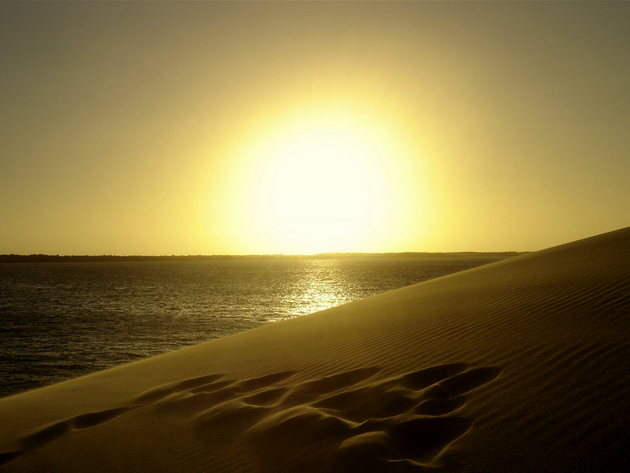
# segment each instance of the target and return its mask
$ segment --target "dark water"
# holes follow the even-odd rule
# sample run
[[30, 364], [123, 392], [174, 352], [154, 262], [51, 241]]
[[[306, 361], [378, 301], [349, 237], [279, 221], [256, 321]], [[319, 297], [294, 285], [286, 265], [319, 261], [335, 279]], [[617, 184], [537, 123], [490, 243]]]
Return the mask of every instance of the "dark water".
[[339, 305], [369, 296], [495, 261], [501, 258], [391, 258], [393, 259], [252, 260], [90, 263], [16, 263], [0, 264], [0, 396], [33, 388], [249, 329]]

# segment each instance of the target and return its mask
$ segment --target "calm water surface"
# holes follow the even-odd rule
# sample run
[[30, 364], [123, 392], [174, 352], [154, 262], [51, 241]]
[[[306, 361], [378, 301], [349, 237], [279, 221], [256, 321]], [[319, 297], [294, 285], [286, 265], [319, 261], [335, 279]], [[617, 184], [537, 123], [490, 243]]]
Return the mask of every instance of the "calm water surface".
[[501, 258], [370, 258], [309, 260], [305, 259], [90, 263], [0, 263], [0, 396], [48, 384], [245, 330], [336, 306], [372, 295], [495, 261]]

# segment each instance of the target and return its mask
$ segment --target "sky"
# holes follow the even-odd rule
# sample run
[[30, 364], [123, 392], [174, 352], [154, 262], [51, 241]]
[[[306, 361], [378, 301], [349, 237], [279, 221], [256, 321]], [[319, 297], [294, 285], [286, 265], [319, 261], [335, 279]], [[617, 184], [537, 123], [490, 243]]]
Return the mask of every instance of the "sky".
[[290, 254], [328, 252], [477, 251], [534, 251], [630, 225], [630, 2], [1, 2], [0, 15], [0, 254]]

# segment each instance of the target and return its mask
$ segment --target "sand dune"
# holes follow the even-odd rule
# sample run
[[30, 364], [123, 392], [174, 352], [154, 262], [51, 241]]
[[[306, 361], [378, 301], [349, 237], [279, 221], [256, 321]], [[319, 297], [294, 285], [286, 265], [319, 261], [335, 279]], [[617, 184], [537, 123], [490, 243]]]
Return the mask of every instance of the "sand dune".
[[163, 472], [417, 472], [432, 470], [477, 472], [522, 471], [630, 471], [630, 232], [628, 228], [441, 278], [293, 320], [264, 327], [37, 390], [0, 399], [0, 472], [156, 471]]

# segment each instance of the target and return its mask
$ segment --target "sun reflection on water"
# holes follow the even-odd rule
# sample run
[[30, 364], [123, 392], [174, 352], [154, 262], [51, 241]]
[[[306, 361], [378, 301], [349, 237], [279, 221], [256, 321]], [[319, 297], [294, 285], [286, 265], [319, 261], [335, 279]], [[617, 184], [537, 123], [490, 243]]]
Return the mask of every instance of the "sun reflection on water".
[[[287, 295], [282, 298], [280, 303], [286, 313], [292, 314], [289, 318], [297, 317], [337, 306], [353, 301], [357, 297], [352, 297], [351, 284], [347, 271], [342, 271], [342, 260], [313, 260], [309, 262], [312, 266], [309, 271], [305, 273], [303, 278], [294, 282]], [[287, 319], [287, 316], [275, 319], [269, 319], [270, 323]]]

